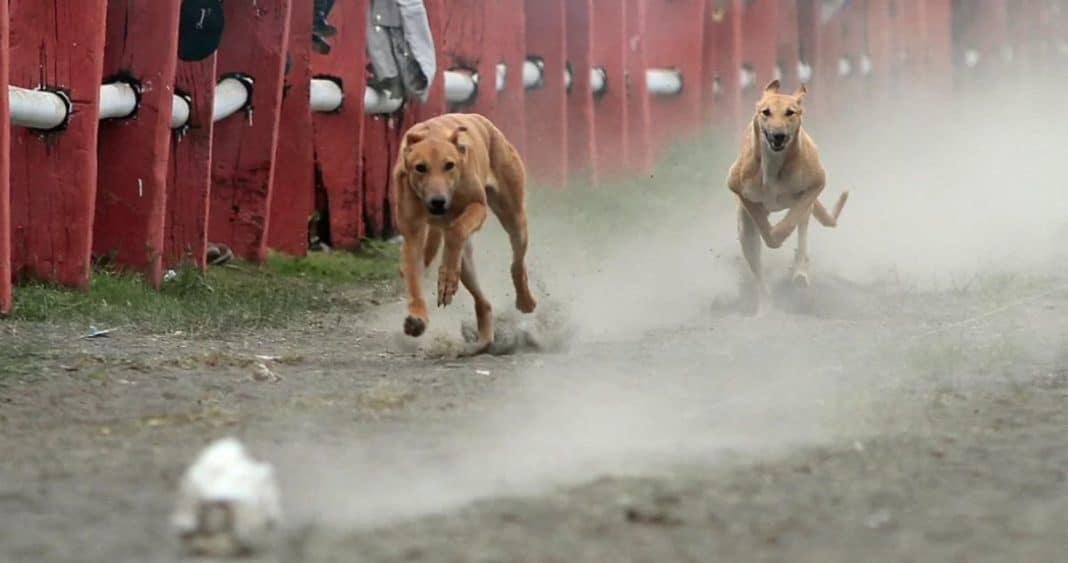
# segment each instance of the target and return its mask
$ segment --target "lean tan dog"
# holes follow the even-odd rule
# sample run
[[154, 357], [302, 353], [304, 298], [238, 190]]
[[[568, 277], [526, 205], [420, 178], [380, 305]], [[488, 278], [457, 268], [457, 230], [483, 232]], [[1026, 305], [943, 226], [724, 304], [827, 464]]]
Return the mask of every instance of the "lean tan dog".
[[525, 212], [525, 173], [523, 163], [514, 147], [488, 119], [478, 114], [446, 114], [416, 124], [406, 132], [393, 171], [398, 227], [403, 238], [401, 267], [408, 291], [408, 315], [404, 323], [404, 333], [414, 337], [422, 336], [428, 323], [428, 314], [420, 283], [424, 269], [431, 264], [443, 242], [444, 250], [438, 274], [437, 303], [440, 307], [450, 305], [461, 281], [474, 298], [479, 338], [470, 353], [483, 353], [493, 343], [494, 331], [491, 305], [480, 289], [474, 266], [470, 236], [481, 228], [487, 216], [487, 206], [496, 215], [509, 237], [513, 253], [511, 272], [516, 292], [516, 308], [525, 313], [533, 312], [537, 304], [529, 288], [525, 258], [528, 243], [527, 220]]
[[[755, 277], [760, 303], [769, 293], [762, 273], [760, 238], [771, 248], [779, 248], [796, 227], [798, 234], [798, 243], [793, 270], [793, 281], [799, 286], [808, 287], [807, 227], [812, 214], [823, 226], [834, 227], [848, 197], [848, 192], [843, 192], [830, 213], [817, 199], [825, 185], [825, 173], [819, 158], [817, 146], [802, 128], [803, 101], [806, 91], [804, 84], [791, 95], [781, 94], [779, 80], [768, 84], [756, 106], [756, 110], [751, 126], [747, 128], [738, 159], [731, 166], [727, 179], [728, 188], [737, 195], [739, 200], [738, 221], [739, 236], [745, 257]], [[788, 210], [784, 218], [774, 226], [769, 221], [770, 212]]]

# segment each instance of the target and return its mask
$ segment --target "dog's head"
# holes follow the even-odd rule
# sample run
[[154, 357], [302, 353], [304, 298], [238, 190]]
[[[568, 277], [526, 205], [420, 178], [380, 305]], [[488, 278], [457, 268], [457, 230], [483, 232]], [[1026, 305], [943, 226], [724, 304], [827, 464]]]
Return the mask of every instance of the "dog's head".
[[404, 164], [410, 187], [421, 200], [432, 215], [444, 215], [450, 208], [456, 187], [459, 182], [468, 148], [461, 141], [459, 135], [468, 129], [460, 125], [446, 138], [435, 136], [424, 130], [408, 132], [405, 137]]
[[780, 85], [778, 80], [773, 80], [765, 89], [762, 97], [756, 105], [755, 122], [763, 142], [773, 151], [778, 152], [784, 150], [792, 140], [796, 138], [801, 127], [803, 110], [802, 101], [806, 93], [806, 87], [802, 84], [794, 93], [789, 95], [780, 93]]

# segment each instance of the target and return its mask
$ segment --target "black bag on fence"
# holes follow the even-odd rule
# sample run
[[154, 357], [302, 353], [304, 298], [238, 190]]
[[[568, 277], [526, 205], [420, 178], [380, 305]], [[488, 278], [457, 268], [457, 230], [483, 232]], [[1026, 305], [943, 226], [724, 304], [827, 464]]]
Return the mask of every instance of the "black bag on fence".
[[179, 59], [185, 61], [197, 61], [207, 58], [215, 52], [219, 45], [224, 27], [224, 16], [222, 4], [222, 0], [182, 0], [180, 10], [178, 53]]

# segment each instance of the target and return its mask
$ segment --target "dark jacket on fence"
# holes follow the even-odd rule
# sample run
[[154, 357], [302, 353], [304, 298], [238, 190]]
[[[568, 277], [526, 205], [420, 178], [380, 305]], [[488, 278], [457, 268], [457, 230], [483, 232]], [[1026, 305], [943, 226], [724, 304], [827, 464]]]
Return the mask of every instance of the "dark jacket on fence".
[[433, 40], [425, 7], [422, 0], [371, 0], [368, 17], [367, 50], [369, 65], [375, 77], [369, 81], [371, 86], [388, 92], [391, 97], [413, 97], [426, 102], [430, 85], [436, 71], [436, 60]]

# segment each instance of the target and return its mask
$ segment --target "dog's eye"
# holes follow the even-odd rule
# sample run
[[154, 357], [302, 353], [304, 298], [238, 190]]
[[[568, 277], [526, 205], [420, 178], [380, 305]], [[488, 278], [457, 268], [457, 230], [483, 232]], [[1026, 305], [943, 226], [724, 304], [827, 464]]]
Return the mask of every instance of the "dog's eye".
[[428, 168], [426, 164], [424, 163], [420, 163], [415, 166], [416, 173], [417, 172], [421, 174], [424, 174], [428, 172]]
[[766, 117], [771, 117], [772, 113], [770, 109], [764, 109], [761, 113]]
[[450, 161], [447, 161], [444, 166], [444, 171], [449, 171], [453, 169], [455, 165], [455, 163]]
[[796, 113], [794, 110], [790, 109], [785, 112], [786, 117], [790, 117], [796, 114]]

